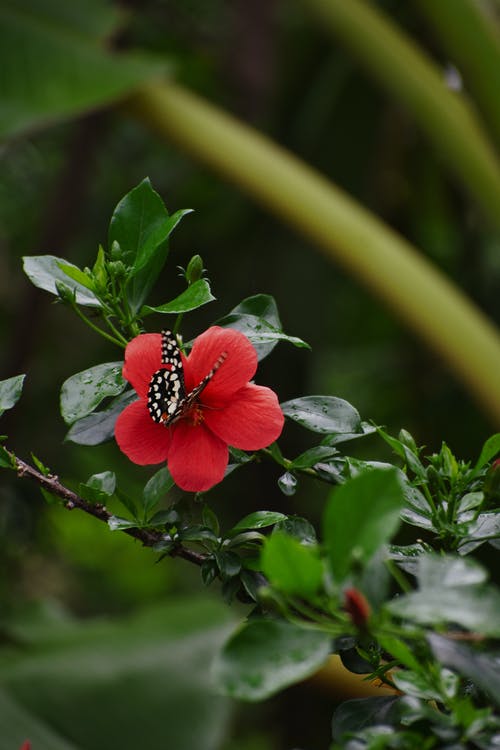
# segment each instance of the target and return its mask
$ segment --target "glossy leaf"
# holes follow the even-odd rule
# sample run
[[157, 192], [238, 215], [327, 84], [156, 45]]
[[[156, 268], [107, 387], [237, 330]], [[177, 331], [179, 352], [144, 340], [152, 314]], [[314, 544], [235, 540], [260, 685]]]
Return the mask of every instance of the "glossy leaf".
[[365, 421], [361, 421], [360, 427], [360, 431], [356, 432], [343, 432], [335, 434], [330, 434], [322, 440], [322, 446], [335, 446], [342, 443], [348, 442], [370, 435], [377, 431], [377, 427]]
[[466, 585], [462, 586], [429, 588], [400, 596], [387, 604], [387, 609], [393, 614], [408, 620], [423, 624], [438, 624], [450, 623], [481, 634], [496, 637], [500, 637], [500, 594], [495, 588], [475, 585]]
[[105, 398], [122, 393], [126, 386], [126, 382], [122, 376], [123, 361], [100, 364], [78, 373], [67, 379], [62, 386], [60, 396], [60, 404], [61, 414], [66, 423], [70, 425], [91, 413]]
[[143, 492], [143, 508], [145, 513], [149, 514], [156, 506], [167, 494], [172, 487], [174, 482], [166, 466], [164, 466], [157, 471], [148, 481], [145, 486]]
[[94, 293], [81, 284], [73, 280], [63, 271], [61, 266], [70, 267], [73, 265], [62, 259], [51, 255], [45, 255], [41, 256], [25, 256], [23, 259], [23, 265], [24, 271], [32, 283], [37, 287], [58, 296], [58, 292], [56, 286], [56, 281], [62, 282], [67, 287], [75, 293], [75, 299], [77, 303], [83, 306], [100, 307], [100, 303]]
[[444, 587], [467, 586], [474, 584], [484, 583], [487, 578], [487, 572], [480, 564], [471, 559], [466, 559], [449, 555], [445, 556], [431, 554], [419, 556], [417, 568], [417, 576], [419, 588], [423, 589]]
[[243, 530], [250, 529], [258, 529], [267, 527], [275, 524], [287, 518], [283, 513], [272, 511], [256, 511], [246, 516], [242, 519], [231, 529], [231, 533], [236, 533]]
[[101, 411], [92, 413], [86, 416], [74, 423], [66, 435], [65, 439], [82, 445], [98, 445], [114, 437], [114, 426], [119, 415], [127, 405], [138, 398], [134, 390], [128, 390], [113, 400], [107, 408]]
[[315, 595], [321, 587], [323, 574], [323, 567], [316, 547], [301, 544], [296, 538], [287, 535], [282, 532], [277, 532], [267, 539], [261, 554], [262, 571], [272, 585], [285, 594], [301, 596], [307, 598]]
[[333, 575], [338, 581], [342, 581], [348, 574], [354, 561], [366, 563], [381, 545], [389, 541], [400, 525], [399, 515], [404, 503], [403, 487], [396, 470], [374, 469], [368, 470], [334, 490], [330, 495], [324, 517], [324, 537]]
[[360, 416], [356, 409], [344, 399], [328, 396], [308, 396], [302, 398], [294, 399], [281, 404], [282, 409], [285, 415], [302, 426], [312, 431], [320, 433], [352, 433], [361, 431], [361, 421]]
[[336, 742], [340, 742], [348, 735], [359, 732], [366, 727], [381, 725], [389, 726], [399, 719], [397, 708], [398, 697], [374, 697], [349, 700], [342, 703], [334, 712], [332, 723], [332, 737]]
[[312, 467], [319, 462], [326, 461], [338, 454], [338, 450], [333, 447], [320, 445], [309, 449], [300, 455], [292, 461], [291, 468], [300, 469]]
[[500, 433], [497, 433], [486, 440], [483, 446], [479, 457], [475, 466], [476, 471], [481, 468], [492, 459], [500, 452]]
[[161, 270], [168, 256], [168, 238], [175, 227], [188, 211], [182, 210], [170, 216], [160, 195], [153, 189], [149, 178], [145, 178], [142, 182], [127, 194], [116, 206], [110, 223], [108, 239], [110, 248], [117, 242], [122, 252], [121, 260], [131, 267], [127, 289], [129, 301], [134, 311], [138, 311], [149, 293]]
[[79, 492], [82, 497], [92, 502], [99, 502], [104, 503], [114, 494], [116, 487], [116, 477], [113, 471], [105, 471], [91, 476], [85, 484], [81, 483], [79, 487]]
[[[276, 303], [272, 296], [263, 294], [259, 294], [247, 298], [229, 312], [228, 316], [217, 322], [218, 325], [225, 326], [227, 318], [232, 319], [228, 326], [241, 330], [238, 326], [239, 316], [244, 316], [248, 315], [257, 317], [264, 320], [275, 329], [282, 330], [282, 327]], [[279, 341], [273, 341], [268, 343], [254, 344], [258, 357], [259, 361], [268, 355], [274, 348]], [[232, 316], [238, 316], [235, 320]], [[241, 324], [245, 325], [244, 319]]]
[[307, 519], [297, 516], [288, 516], [277, 523], [273, 531], [273, 533], [283, 532], [297, 539], [301, 542], [307, 544], [315, 544], [317, 539], [316, 531], [311, 523]]
[[[252, 342], [258, 352], [259, 361], [270, 351], [270, 345], [275, 345], [281, 341], [285, 341], [299, 348], [310, 348], [310, 346], [300, 338], [287, 335], [281, 329], [270, 324], [265, 319], [252, 314], [236, 313], [232, 313], [218, 321], [218, 325], [232, 328], [241, 332]], [[266, 348], [257, 349], [264, 345]]]
[[214, 665], [214, 675], [219, 688], [226, 694], [234, 698], [250, 701], [258, 701], [267, 698], [282, 689], [311, 675], [321, 667], [328, 657], [330, 648], [330, 636], [318, 631], [305, 629], [282, 620], [260, 619], [252, 619], [230, 638]]
[[0, 415], [5, 411], [10, 409], [15, 406], [15, 405], [21, 396], [25, 377], [25, 373], [20, 375], [16, 376], [0, 381]]
[[494, 657], [490, 654], [484, 654], [474, 651], [470, 646], [458, 643], [451, 639], [437, 633], [427, 633], [427, 639], [435, 657], [443, 664], [469, 679], [487, 694], [496, 704], [500, 706], [500, 662], [498, 656]]
[[461, 555], [468, 554], [488, 540], [492, 543], [498, 542], [500, 538], [500, 512], [485, 512], [478, 515], [474, 522], [468, 525], [467, 534], [460, 540], [458, 550]]
[[205, 279], [200, 279], [191, 285], [172, 301], [156, 307], [148, 306], [144, 306], [141, 310], [141, 316], [145, 316], [153, 313], [172, 314], [178, 314], [190, 311], [198, 308], [216, 299], [211, 292], [209, 282]]

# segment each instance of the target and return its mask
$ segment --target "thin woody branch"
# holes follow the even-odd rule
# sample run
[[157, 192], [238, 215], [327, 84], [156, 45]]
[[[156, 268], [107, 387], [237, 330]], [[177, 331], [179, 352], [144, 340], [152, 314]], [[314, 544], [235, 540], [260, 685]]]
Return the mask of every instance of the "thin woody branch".
[[[46, 475], [41, 472], [9, 451], [13, 466], [16, 470], [19, 477], [26, 477], [34, 481], [42, 488], [61, 499], [65, 508], [69, 510], [78, 509], [107, 524], [113, 516], [104, 505], [87, 501], [79, 495], [62, 484], [57, 476], [50, 474]], [[165, 535], [160, 531], [152, 529], [133, 527], [121, 530], [126, 534], [138, 540], [146, 547], [152, 547], [162, 542]], [[172, 550], [167, 553], [171, 557], [178, 556], [199, 566], [206, 560], [205, 555], [177, 544]]]

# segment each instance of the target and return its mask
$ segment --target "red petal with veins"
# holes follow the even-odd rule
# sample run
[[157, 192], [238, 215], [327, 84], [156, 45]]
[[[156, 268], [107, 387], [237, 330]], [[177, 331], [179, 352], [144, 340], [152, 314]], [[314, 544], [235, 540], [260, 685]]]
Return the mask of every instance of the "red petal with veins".
[[182, 489], [186, 491], [196, 492], [208, 490], [223, 479], [229, 456], [227, 445], [215, 435], [205, 428], [203, 424], [194, 426], [182, 420], [174, 425], [171, 444], [168, 459], [168, 468], [176, 484]]
[[151, 420], [145, 401], [139, 400], [127, 406], [118, 418], [115, 427], [115, 438], [118, 445], [131, 461], [137, 464], [144, 465], [161, 463], [166, 460], [171, 444], [171, 434], [168, 428]]
[[224, 442], [233, 447], [245, 450], [256, 450], [266, 447], [280, 436], [284, 422], [284, 416], [280, 408], [276, 394], [269, 388], [252, 384], [248, 384], [237, 392], [226, 406], [220, 409], [205, 409], [203, 413], [207, 427]]
[[125, 362], [123, 370], [123, 376], [133, 387], [141, 398], [146, 398], [152, 374], [161, 367], [161, 334], [141, 334], [128, 343], [125, 352]]
[[257, 367], [257, 354], [249, 340], [241, 333], [232, 329], [213, 326], [196, 338], [191, 351], [185, 363], [185, 379], [187, 392], [191, 391], [208, 374], [223, 352], [227, 355], [224, 361], [204, 390], [201, 402], [210, 404], [223, 403], [234, 393], [245, 385], [255, 374]]

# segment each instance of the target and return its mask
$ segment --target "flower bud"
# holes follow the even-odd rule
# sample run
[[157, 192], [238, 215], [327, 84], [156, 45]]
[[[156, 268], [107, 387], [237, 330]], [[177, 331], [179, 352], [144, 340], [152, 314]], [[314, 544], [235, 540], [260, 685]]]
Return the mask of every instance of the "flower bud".
[[75, 291], [70, 288], [63, 282], [57, 279], [55, 281], [55, 286], [59, 297], [62, 301], [72, 305], [75, 301]]
[[365, 629], [371, 613], [370, 605], [364, 595], [357, 588], [349, 588], [344, 591], [344, 610], [348, 613], [353, 624], [359, 629]]
[[119, 244], [116, 240], [114, 240], [111, 246], [110, 255], [111, 260], [113, 261], [122, 259], [123, 252]]
[[414, 439], [411, 434], [407, 430], [401, 429], [399, 433], [398, 438], [403, 445], [410, 449], [413, 454], [418, 455], [418, 449]]
[[185, 273], [185, 277], [188, 283], [188, 284], [192, 284], [202, 278], [204, 268], [203, 267], [203, 261], [200, 255], [196, 254], [191, 259], [189, 262]]

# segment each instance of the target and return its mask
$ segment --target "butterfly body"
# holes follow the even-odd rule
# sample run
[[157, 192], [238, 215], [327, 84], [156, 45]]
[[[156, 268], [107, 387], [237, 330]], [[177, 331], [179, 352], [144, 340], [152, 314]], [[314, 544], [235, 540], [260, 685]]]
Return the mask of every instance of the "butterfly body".
[[168, 426], [190, 412], [195, 403], [197, 398], [209, 382], [226, 358], [227, 354], [223, 352], [208, 373], [202, 380], [190, 393], [186, 393], [183, 364], [180, 351], [174, 334], [170, 331], [162, 331], [162, 367], [154, 373], [151, 379], [148, 391], [148, 410], [153, 421]]

